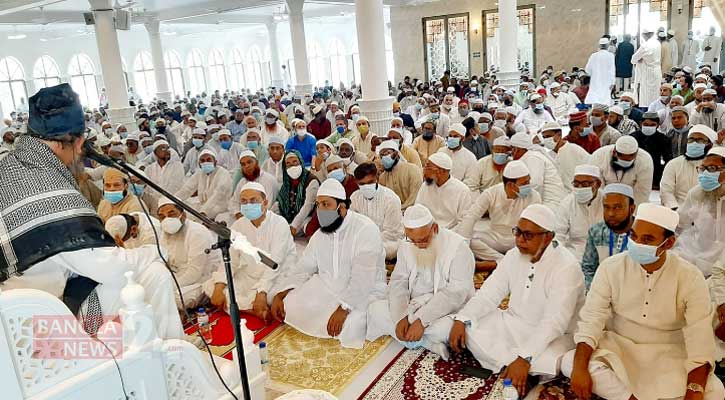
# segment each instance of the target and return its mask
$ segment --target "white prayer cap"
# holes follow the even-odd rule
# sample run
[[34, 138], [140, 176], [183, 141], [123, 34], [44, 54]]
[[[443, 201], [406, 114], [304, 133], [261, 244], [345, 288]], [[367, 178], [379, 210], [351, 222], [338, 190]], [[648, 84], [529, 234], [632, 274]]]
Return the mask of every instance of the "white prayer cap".
[[231, 137], [232, 135], [231, 131], [227, 129], [222, 129], [218, 131], [218, 136], [226, 135]]
[[329, 178], [320, 185], [317, 193], [317, 197], [323, 196], [327, 196], [342, 200], [346, 200], [346, 193], [344, 188], [340, 182], [333, 178]]
[[162, 196], [158, 201], [158, 205], [157, 209], [160, 209], [162, 206], [170, 204], [175, 205], [175, 203], [165, 196]]
[[391, 119], [391, 124], [393, 121], [397, 121], [396, 120], [401, 122], [402, 123], [403, 123], [403, 119], [399, 117], [395, 117]]
[[319, 104], [312, 108], [312, 114], [315, 115], [322, 111], [322, 106]]
[[643, 27], [642, 28], [642, 33], [654, 33], [654, 31], [650, 28], [646, 26], [645, 26]]
[[481, 115], [482, 114], [476, 111], [471, 111], [468, 115], [468, 117], [472, 118], [473, 120], [477, 122]]
[[357, 119], [356, 124], [361, 121], [364, 121], [369, 123], [369, 119], [365, 116], [364, 115], [360, 115], [358, 118], [358, 121]]
[[206, 136], [206, 133], [204, 129], [197, 127], [192, 130], [192, 135], [197, 135]]
[[139, 131], [135, 131], [131, 133], [126, 137], [126, 141], [130, 140], [138, 142], [140, 139], [140, 133]]
[[511, 106], [509, 106], [505, 108], [505, 110], [506, 112], [515, 116], [517, 116], [518, 115], [518, 111], [515, 107]]
[[500, 136], [495, 139], [494, 138], [493, 146], [500, 146], [511, 147], [510, 139], [504, 135]]
[[620, 116], [624, 115], [623, 107], [616, 105], [609, 108], [609, 112], [612, 113], [616, 114]]
[[694, 90], [703, 89], [707, 89], [707, 85], [704, 83], [697, 83], [693, 86]]
[[666, 32], [662, 31], [661, 30], [658, 34], [658, 38], [659, 37], [665, 38], [667, 36]]
[[624, 92], [620, 95], [620, 99], [621, 98], [625, 97], [633, 99], [635, 98], [633, 93], [631, 92]]
[[206, 148], [200, 152], [198, 156], [198, 160], [200, 160], [203, 155], [211, 155], [216, 160], [218, 159], [217, 155], [215, 151], [209, 148]]
[[493, 120], [493, 116], [488, 112], [484, 112], [479, 115], [479, 119], [482, 118], [486, 118], [490, 120]]
[[334, 154], [331, 154], [325, 161], [325, 168], [329, 167], [329, 166], [337, 163], [341, 163], [344, 161], [338, 155]]
[[562, 86], [558, 83], [560, 82], [554, 82], [549, 85], [549, 89], [559, 88]]
[[715, 89], [710, 88], [703, 91], [703, 95], [711, 95], [715, 96], [717, 95], [717, 91], [716, 93]]
[[239, 158], [240, 162], [244, 157], [251, 157], [255, 159], [257, 159], [257, 157], [255, 153], [253, 151], [249, 150], [245, 150], [241, 152]]
[[634, 193], [633, 189], [630, 185], [619, 183], [610, 183], [603, 188], [601, 192], [605, 195], [610, 194], [620, 194], [628, 197], [634, 201]]
[[507, 163], [504, 169], [503, 173], [503, 177], [510, 179], [517, 179], [525, 176], [529, 176], [530, 172], [528, 168], [524, 162], [519, 160], [514, 160]]
[[540, 94], [536, 93], [533, 94], [529, 96], [529, 101], [535, 101], [542, 98], [542, 96]]
[[169, 144], [167, 141], [163, 140], [159, 140], [155, 142], [154, 141], [153, 147], [153, 151], [154, 151], [159, 147], [163, 145], [169, 146]]
[[266, 198], [267, 194], [266, 191], [263, 185], [257, 182], [247, 182], [241, 189], [240, 193], [246, 190], [254, 190], [259, 192], [265, 195]]
[[722, 157], [725, 157], [725, 147], [719, 146], [717, 146], [712, 148], [708, 151], [707, 155], [718, 155]]
[[466, 132], [466, 129], [464, 125], [460, 123], [455, 123], [451, 125], [449, 132], [456, 132], [461, 135], [465, 136]]
[[450, 86], [447, 88], [447, 92], [450, 93], [454, 93], [455, 89], [454, 87]]
[[339, 149], [341, 145], [346, 143], [352, 147], [353, 151], [355, 151], [355, 147], [351, 140], [346, 138], [343, 138], [337, 141], [337, 145], [338, 149]]
[[402, 136], [403, 136], [403, 132], [401, 128], [390, 128], [388, 131], [388, 135], [391, 132], [395, 132]]
[[675, 35], [676, 31], [673, 29], [669, 29], [667, 33], [670, 35]]
[[513, 135], [510, 140], [511, 146], [514, 147], [526, 149], [528, 150], [532, 145], [532, 140], [531, 136], [524, 132], [520, 132]]
[[688, 137], [695, 133], [700, 133], [704, 135], [714, 144], [717, 140], [718, 136], [716, 132], [712, 129], [706, 125], [698, 124], [690, 128], [688, 135]]
[[111, 146], [109, 151], [113, 151], [115, 152], [122, 153], [126, 150], [124, 146], [120, 144], [116, 144]]
[[562, 130], [562, 126], [557, 122], [553, 121], [549, 121], [551, 122], [546, 122], [542, 127], [540, 132], [542, 133], [547, 131], [558, 130]]
[[121, 215], [114, 215], [106, 221], [105, 228], [108, 233], [113, 237], [119, 237], [123, 238], [125, 236], [128, 226], [126, 219]]
[[591, 176], [601, 180], [601, 172], [599, 167], [594, 165], [586, 164], [576, 166], [574, 172], [574, 176], [579, 175]]
[[274, 117], [278, 117], [279, 115], [279, 113], [274, 109], [270, 108], [266, 110], [266, 114], [274, 116]]
[[638, 149], [638, 144], [635, 138], [631, 136], [623, 136], [616, 140], [615, 146], [615, 150], [619, 153], [627, 155], [633, 154], [637, 153]]
[[273, 135], [269, 137], [268, 142], [268, 146], [271, 144], [279, 144], [284, 146], [285, 144], [285, 143], [282, 138]]
[[484, 103], [483, 99], [479, 98], [475, 98], [469, 103], [474, 104], [484, 104]]
[[440, 168], [450, 171], [453, 163], [451, 157], [444, 153], [440, 152], [436, 152], [428, 157], [428, 160]]
[[500, 104], [496, 102], [488, 102], [487, 105], [487, 107], [489, 110], [494, 109], [498, 109], [500, 106]]
[[642, 203], [637, 208], [635, 217], [635, 221], [640, 220], [652, 223], [672, 232], [676, 231], [679, 221], [679, 214], [671, 209], [654, 203]]
[[399, 151], [398, 142], [394, 140], [386, 140], [381, 143], [376, 149], [378, 154], [383, 150], [388, 149], [392, 149], [396, 151], [396, 152]]
[[410, 229], [414, 229], [430, 225], [434, 222], [434, 218], [428, 208], [421, 204], [416, 204], [406, 209], [406, 210], [403, 216], [403, 220], [402, 221], [405, 228]]
[[601, 38], [598, 43], [600, 44], [598, 45], [605, 45], [609, 43], [609, 40], [606, 38]]
[[335, 148], [330, 142], [324, 139], [319, 139], [321, 140], [317, 140], [316, 145], [318, 144], [322, 144], [326, 146], [331, 150], [334, 150]]
[[530, 204], [521, 214], [520, 219], [525, 219], [530, 221], [542, 228], [548, 231], [554, 231], [556, 224], [556, 216], [550, 208], [541, 204]]
[[103, 147], [107, 146], [111, 144], [111, 140], [106, 136], [104, 135], [100, 135], [97, 140], [97, 144], [99, 147]]
[[709, 80], [709, 76], [705, 74], [701, 73], [697, 75], [696, 74], [695, 79], [702, 79]]

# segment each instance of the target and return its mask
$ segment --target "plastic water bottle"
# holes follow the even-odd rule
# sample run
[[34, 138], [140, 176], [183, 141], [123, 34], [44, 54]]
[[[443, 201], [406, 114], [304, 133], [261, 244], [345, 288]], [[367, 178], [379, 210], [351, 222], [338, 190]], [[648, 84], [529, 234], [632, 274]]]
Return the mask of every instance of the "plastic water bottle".
[[504, 381], [504, 385], [502, 393], [503, 397], [504, 400], [519, 400], [518, 391], [513, 387], [511, 379], [507, 378]]
[[269, 374], [269, 358], [267, 346], [266, 342], [260, 342], [259, 344], [260, 358], [262, 369], [265, 373]]
[[197, 318], [198, 328], [203, 338], [208, 344], [212, 341], [212, 333], [211, 326], [209, 322], [209, 317], [204, 308], [202, 307], [198, 309]]

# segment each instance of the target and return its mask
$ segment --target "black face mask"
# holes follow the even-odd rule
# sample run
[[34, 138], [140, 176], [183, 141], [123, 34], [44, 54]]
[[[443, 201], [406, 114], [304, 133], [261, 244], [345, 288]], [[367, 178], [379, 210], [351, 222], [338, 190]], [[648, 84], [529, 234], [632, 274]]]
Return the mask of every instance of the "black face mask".
[[507, 106], [509, 106], [513, 105], [513, 101], [511, 99], [505, 98], [504, 100], [504, 104]]
[[422, 137], [426, 140], [430, 140], [433, 138], [434, 134], [434, 132], [432, 131], [424, 131]]

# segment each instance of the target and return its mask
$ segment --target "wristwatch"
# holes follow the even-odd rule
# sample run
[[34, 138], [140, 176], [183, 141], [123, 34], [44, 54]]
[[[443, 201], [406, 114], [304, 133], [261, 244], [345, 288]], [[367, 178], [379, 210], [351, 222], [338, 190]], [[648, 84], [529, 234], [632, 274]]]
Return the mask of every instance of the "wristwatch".
[[700, 384], [694, 383], [689, 383], [687, 386], [687, 390], [692, 392], [703, 393], [704, 393], [704, 389]]

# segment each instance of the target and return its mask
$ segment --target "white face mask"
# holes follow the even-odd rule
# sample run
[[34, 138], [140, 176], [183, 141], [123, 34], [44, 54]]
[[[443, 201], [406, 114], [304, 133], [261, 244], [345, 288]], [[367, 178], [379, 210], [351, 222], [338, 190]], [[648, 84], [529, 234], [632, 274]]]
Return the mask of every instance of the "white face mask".
[[293, 179], [297, 179], [301, 176], [302, 172], [302, 167], [300, 166], [294, 166], [287, 169], [287, 174]]
[[307, 132], [305, 129], [296, 129], [296, 135], [301, 138], [304, 138], [306, 136]]
[[556, 143], [553, 137], [548, 137], [550, 138], [544, 138], [542, 142], [545, 148], [546, 148], [549, 150], [554, 150], [555, 146], [556, 148]]
[[372, 183], [370, 184], [360, 185], [358, 189], [362, 192], [361, 193], [365, 199], [370, 200], [374, 197], [378, 189], [376, 183]]
[[506, 120], [495, 120], [494, 122], [494, 126], [500, 128], [504, 128], [506, 125]]
[[164, 232], [170, 235], [175, 234], [182, 228], [183, 224], [180, 218], [165, 218], [161, 223], [161, 227]]

